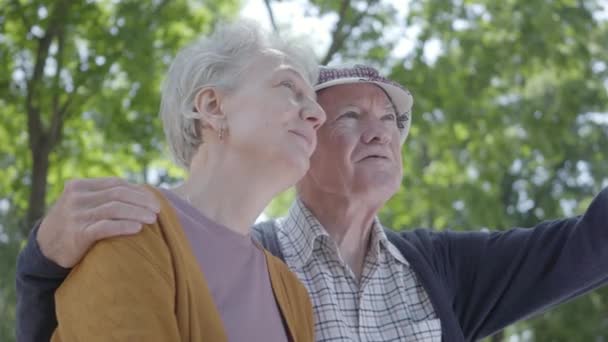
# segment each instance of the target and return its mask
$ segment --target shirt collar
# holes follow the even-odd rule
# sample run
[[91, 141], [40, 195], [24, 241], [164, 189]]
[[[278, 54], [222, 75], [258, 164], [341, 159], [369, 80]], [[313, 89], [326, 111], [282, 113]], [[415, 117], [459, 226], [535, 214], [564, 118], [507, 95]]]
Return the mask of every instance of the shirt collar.
[[385, 229], [381, 223], [378, 217], [374, 217], [374, 223], [373, 223], [371, 236], [370, 251], [375, 254], [376, 258], [378, 256], [380, 248], [384, 249], [395, 259], [404, 265], [409, 266], [409, 264], [400, 251], [390, 241], [385, 233]]
[[[328, 233], [322, 225], [312, 213], [302, 202], [298, 197], [296, 199], [289, 210], [288, 216], [279, 221], [279, 229], [283, 234], [279, 238], [288, 240], [291, 247], [286, 250], [284, 254], [285, 259], [289, 265], [296, 267], [301, 267], [308, 263], [312, 255], [316, 245], [324, 240], [328, 242], [324, 246], [332, 246], [330, 237]], [[409, 266], [409, 264], [398, 249], [389, 241], [382, 225], [376, 216], [373, 223], [371, 235], [370, 252], [377, 257], [381, 248], [389, 252], [392, 257], [404, 265]]]
[[304, 266], [309, 260], [312, 255], [317, 240], [321, 238], [325, 238], [329, 240], [329, 235], [313, 214], [304, 205], [299, 198], [296, 198], [289, 210], [288, 215], [283, 220], [279, 221], [279, 230], [283, 233], [278, 237], [281, 239], [287, 239], [290, 247], [284, 252], [284, 256], [288, 264], [293, 266], [300, 267]]

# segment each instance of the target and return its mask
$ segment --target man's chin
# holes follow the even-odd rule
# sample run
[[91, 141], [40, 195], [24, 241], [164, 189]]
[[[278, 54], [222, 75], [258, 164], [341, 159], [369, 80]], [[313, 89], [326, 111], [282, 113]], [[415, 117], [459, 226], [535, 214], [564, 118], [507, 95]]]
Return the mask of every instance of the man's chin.
[[366, 195], [379, 201], [385, 202], [395, 195], [399, 189], [400, 181], [392, 180], [384, 175], [384, 177], [377, 177], [369, 178], [360, 183], [363, 185], [364, 191]]

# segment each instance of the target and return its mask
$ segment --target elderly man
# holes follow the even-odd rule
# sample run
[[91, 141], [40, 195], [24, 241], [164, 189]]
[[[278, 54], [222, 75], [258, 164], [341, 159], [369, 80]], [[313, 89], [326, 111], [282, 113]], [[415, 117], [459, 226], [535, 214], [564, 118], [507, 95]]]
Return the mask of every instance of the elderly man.
[[[472, 341], [489, 335], [520, 319], [542, 311], [605, 284], [608, 276], [608, 189], [599, 194], [583, 216], [542, 223], [531, 229], [514, 229], [499, 233], [410, 231], [398, 234], [383, 228], [376, 213], [399, 188], [402, 175], [401, 147], [409, 130], [412, 99], [409, 92], [365, 65], [351, 68], [324, 68], [316, 88], [319, 102], [326, 112], [328, 120], [318, 132], [318, 147], [312, 157], [308, 174], [297, 184], [297, 198], [286, 217], [254, 227], [254, 235], [264, 246], [283, 259], [309, 290], [316, 315], [316, 340], [321, 341]], [[52, 295], [72, 267], [96, 240], [112, 236], [137, 233], [143, 223], [152, 221], [158, 204], [138, 187], [116, 179], [71, 181], [56, 204], [38, 227], [34, 228], [27, 246], [20, 256], [17, 275], [18, 301], [18, 337], [20, 341], [46, 340], [55, 325]]]

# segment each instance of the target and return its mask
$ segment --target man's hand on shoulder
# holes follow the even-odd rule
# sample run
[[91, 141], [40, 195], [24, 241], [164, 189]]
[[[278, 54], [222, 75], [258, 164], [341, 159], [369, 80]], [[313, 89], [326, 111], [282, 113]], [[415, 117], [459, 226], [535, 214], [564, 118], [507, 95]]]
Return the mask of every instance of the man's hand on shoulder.
[[132, 184], [118, 178], [100, 178], [96, 179], [78, 179], [67, 182], [61, 195], [55, 204], [50, 210], [41, 223], [36, 239], [44, 256], [64, 268], [72, 268], [96, 241], [115, 236], [135, 234], [141, 230], [143, 224], [156, 222], [156, 215], [160, 209], [160, 204], [154, 195], [141, 186]]

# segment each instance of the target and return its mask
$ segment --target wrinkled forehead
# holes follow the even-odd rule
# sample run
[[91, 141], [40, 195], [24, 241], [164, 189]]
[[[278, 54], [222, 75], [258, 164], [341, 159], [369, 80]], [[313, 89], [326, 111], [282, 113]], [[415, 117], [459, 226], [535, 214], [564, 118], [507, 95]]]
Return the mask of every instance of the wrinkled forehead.
[[245, 79], [250, 79], [256, 81], [273, 78], [276, 73], [288, 70], [296, 74], [305, 80], [307, 80], [303, 68], [281, 51], [274, 49], [266, 49], [250, 57], [242, 71], [242, 77]]
[[244, 71], [244, 75], [250, 77], [259, 78], [263, 76], [268, 77], [272, 74], [274, 70], [278, 68], [284, 61], [285, 57], [281, 55], [279, 51], [261, 51], [250, 57], [246, 63]]
[[376, 106], [387, 108], [394, 109], [394, 106], [386, 92], [380, 87], [372, 83], [353, 83], [333, 86], [323, 89], [317, 92], [317, 97], [319, 103], [327, 113], [335, 111], [345, 106], [354, 106], [370, 108]]

